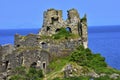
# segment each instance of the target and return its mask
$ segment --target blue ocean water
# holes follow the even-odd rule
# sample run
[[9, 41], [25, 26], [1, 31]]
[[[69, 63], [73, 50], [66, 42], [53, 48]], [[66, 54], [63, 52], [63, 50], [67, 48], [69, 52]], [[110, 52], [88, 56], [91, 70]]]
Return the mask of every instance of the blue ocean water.
[[14, 36], [15, 34], [26, 35], [31, 33], [36, 34], [39, 32], [39, 29], [3, 29], [1, 30], [0, 31], [0, 43], [1, 45], [8, 44], [14, 44]]
[[[89, 27], [88, 30], [88, 41], [89, 45], [88, 43], [89, 48], [93, 51], [91, 52], [98, 53], [99, 53], [106, 58], [106, 63], [107, 61], [108, 65], [112, 67], [120, 70], [120, 60], [119, 62], [120, 54], [120, 26], [99, 26], [97, 27]], [[14, 34], [19, 33], [17, 34], [26, 35], [28, 34], [31, 33], [37, 34], [39, 30], [40, 29], [11, 29], [9, 30], [0, 30], [0, 43], [1, 45], [11, 43], [9, 44], [14, 44]]]

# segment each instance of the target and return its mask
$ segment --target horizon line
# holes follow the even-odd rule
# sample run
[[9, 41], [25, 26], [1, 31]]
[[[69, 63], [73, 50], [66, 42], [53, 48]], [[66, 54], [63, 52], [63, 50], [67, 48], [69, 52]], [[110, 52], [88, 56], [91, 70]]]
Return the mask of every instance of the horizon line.
[[[0, 28], [0, 30], [8, 30], [12, 29], [10, 30], [19, 29], [41, 29], [43, 27], [38, 27], [40, 28], [36, 27], [33, 28], [31, 27], [27, 28]], [[88, 28], [91, 27], [89, 28], [94, 27], [100, 27], [98, 28], [103, 27], [107, 27], [107, 26], [111, 27], [115, 26], [113, 27], [118, 26], [120, 26], [120, 25], [94, 25], [92, 26], [88, 26]]]

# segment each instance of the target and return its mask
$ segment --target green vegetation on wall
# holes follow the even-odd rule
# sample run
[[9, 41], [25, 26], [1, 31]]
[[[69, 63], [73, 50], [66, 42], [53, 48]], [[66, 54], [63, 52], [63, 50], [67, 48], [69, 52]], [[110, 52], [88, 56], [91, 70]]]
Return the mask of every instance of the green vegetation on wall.
[[60, 28], [58, 32], [52, 36], [54, 37], [52, 38], [56, 39], [67, 38], [72, 35], [71, 34], [71, 33], [65, 30], [67, 29], [64, 28]]
[[40, 36], [42, 40], [46, 41], [46, 40], [50, 39], [48, 40], [54, 40], [58, 41], [70, 39], [75, 39], [81, 37], [77, 34], [74, 34], [70, 31], [65, 28], [61, 27], [63, 28], [61, 28], [57, 31], [56, 32], [56, 33], [51, 36], [48, 36], [44, 35]]
[[86, 13], [83, 18], [81, 18], [82, 23], [83, 22], [87, 22], [87, 16]]
[[79, 37], [77, 36], [74, 34], [73, 34], [69, 31], [68, 31], [64, 28], [60, 28], [58, 32], [55, 32], [57, 33], [52, 35], [53, 39], [65, 39]]
[[25, 67], [21, 66], [19, 67], [18, 67], [12, 71], [14, 72], [12, 73], [16, 74], [12, 76], [11, 75], [10, 80], [42, 80], [43, 76], [43, 74], [42, 70], [38, 69], [40, 70], [34, 69], [36, 68], [32, 68], [26, 69]]

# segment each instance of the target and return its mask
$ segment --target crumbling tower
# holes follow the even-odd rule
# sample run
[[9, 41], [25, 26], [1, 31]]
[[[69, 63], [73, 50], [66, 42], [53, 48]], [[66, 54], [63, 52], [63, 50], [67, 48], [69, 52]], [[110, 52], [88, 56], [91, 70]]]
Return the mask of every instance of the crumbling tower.
[[56, 29], [61, 28], [59, 27], [63, 26], [62, 12], [61, 10], [49, 9], [48, 10], [44, 12], [44, 19], [42, 28], [40, 32], [38, 33], [41, 35], [50, 35], [55, 34]]
[[75, 34], [79, 34], [79, 30], [78, 29], [79, 25], [77, 24], [81, 21], [80, 20], [79, 14], [76, 9], [71, 9], [67, 11], [68, 13], [68, 18], [66, 22], [67, 22], [67, 25], [66, 26], [70, 28], [72, 33]]
[[50, 36], [54, 34], [58, 31], [63, 27], [64, 28], [69, 29], [70, 32], [76, 35], [77, 35], [81, 36], [79, 37], [81, 40], [83, 44], [83, 46], [84, 44], [86, 48], [88, 43], [87, 34], [87, 21], [86, 14], [81, 20], [78, 12], [76, 9], [71, 9], [67, 11], [69, 13], [67, 14], [68, 18], [64, 21], [62, 18], [62, 10], [48, 9], [48, 10], [44, 12], [44, 19], [42, 29], [40, 30], [39, 35], [41, 35]]
[[87, 29], [88, 31], [87, 24], [87, 20], [86, 13], [82, 19], [81, 18], [81, 22], [80, 25], [81, 23], [81, 28], [82, 32], [81, 35], [83, 44], [86, 49], [88, 46], [88, 34]]

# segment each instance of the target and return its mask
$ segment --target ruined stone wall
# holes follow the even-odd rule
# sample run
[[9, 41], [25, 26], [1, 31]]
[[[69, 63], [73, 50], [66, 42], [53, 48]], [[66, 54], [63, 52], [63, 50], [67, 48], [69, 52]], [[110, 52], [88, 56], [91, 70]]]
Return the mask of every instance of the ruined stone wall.
[[79, 31], [78, 30], [79, 25], [78, 24], [80, 21], [79, 12], [78, 14], [77, 10], [73, 9], [69, 10], [68, 11], [68, 17], [67, 22], [67, 26], [70, 27], [73, 34], [78, 34]]
[[[27, 47], [29, 46], [24, 46], [16, 47], [13, 49], [12, 50], [10, 46], [11, 46], [13, 45], [5, 45], [7, 46], [0, 47], [0, 56], [1, 54], [0, 59], [0, 80], [7, 80], [2, 78], [7, 78], [9, 76], [14, 74], [13, 70], [17, 67], [20, 66], [25, 66], [26, 68], [33, 67], [39, 69], [41, 69], [46, 70], [47, 66], [48, 66], [50, 61], [48, 60], [50, 60], [50, 56], [49, 52], [48, 52], [44, 50], [39, 47], [31, 46]], [[9, 48], [7, 47], [9, 46]]]
[[2, 61], [2, 46], [0, 44], [0, 71], [1, 73]]
[[47, 13], [45, 10], [44, 15], [44, 21], [43, 25], [47, 25], [54, 24], [55, 21], [59, 23], [60, 22], [62, 22], [62, 11], [60, 10], [48, 9]]
[[[80, 38], [74, 39], [70, 39], [66, 40], [68, 39], [61, 41], [59, 41], [46, 38], [47, 39], [41, 39], [43, 38], [39, 35], [33, 35], [32, 33], [32, 37], [30, 36], [26, 36], [16, 35], [15, 38], [15, 48], [22, 51], [25, 49], [29, 49], [28, 50], [30, 49], [35, 50], [33, 49], [37, 50], [36, 49], [44, 50], [50, 53], [50, 56], [55, 55], [56, 55], [56, 57], [63, 55], [62, 52], [63, 54], [65, 50], [68, 51], [67, 56], [69, 53], [70, 52], [74, 50], [75, 48], [81, 44], [82, 44], [82, 39]], [[23, 37], [27, 39], [22, 39]], [[29, 35], [31, 35], [30, 33]]]
[[59, 29], [63, 27], [64, 28], [68, 28], [72, 34], [79, 35], [82, 40], [83, 44], [85, 47], [86, 49], [88, 45], [88, 38], [87, 40], [88, 35], [87, 30], [87, 20], [86, 15], [82, 18], [80, 20], [80, 17], [78, 11], [75, 9], [71, 9], [66, 12], [68, 12], [67, 16], [69, 17], [65, 20], [62, 19], [62, 12], [61, 10], [49, 9], [48, 10], [44, 12], [44, 20], [42, 28], [39, 33], [39, 35], [52, 36], [50, 35], [56, 34]]
[[[11, 57], [15, 55], [13, 53], [14, 47], [12, 45], [8, 44], [7, 45], [1, 46], [0, 47], [0, 80], [5, 80], [5, 79], [7, 76], [9, 72], [9, 68], [10, 70], [9, 65], [10, 65], [8, 59], [6, 58], [8, 55], [13, 55], [9, 57], [11, 58], [9, 60], [13, 59], [12, 60], [14, 59], [14, 57]], [[15, 65], [15, 64], [16, 63], [12, 64]], [[13, 61], [12, 61], [12, 62], [13, 62]]]
[[28, 47], [31, 46], [39, 46], [39, 42], [38, 42], [40, 38], [39, 35], [31, 34], [26, 35], [28, 36], [24, 36], [17, 34], [15, 36], [15, 40], [14, 41], [15, 47], [28, 46]]
[[[10, 45], [8, 45], [0, 46], [0, 80], [10, 75], [12, 75], [12, 70], [19, 66], [31, 67], [40, 68], [46, 71], [46, 67], [48, 66], [50, 61], [56, 57], [64, 57], [69, 55], [76, 47], [80, 45], [84, 45], [85, 48], [87, 48], [88, 41], [87, 32], [87, 22], [85, 18], [84, 19], [80, 19], [79, 13], [74, 9], [69, 10], [68, 13], [68, 17], [66, 21], [65, 22], [62, 18], [62, 12], [61, 10], [49, 9], [48, 10], [44, 12], [44, 20], [42, 29], [40, 30], [39, 34], [29, 34], [25, 36], [22, 36], [18, 34], [15, 35], [14, 46]], [[72, 39], [58, 40], [59, 41], [50, 39], [49, 38], [43, 39], [44, 36], [50, 36], [57, 33], [57, 30], [61, 28], [61, 27], [65, 28], [69, 28], [71, 31], [71, 33], [79, 35], [79, 37]]]
[[64, 26], [64, 23], [62, 17], [62, 11], [61, 10], [49, 9], [48, 10], [44, 12], [44, 17], [43, 26], [40, 32], [39, 33], [39, 34], [44, 35], [50, 35], [55, 34], [55, 31], [56, 29], [62, 27], [60, 26]]
[[72, 9], [68, 10], [68, 15], [67, 13], [68, 17], [67, 20], [64, 21], [62, 18], [62, 11], [61, 10], [49, 9], [48, 10], [44, 12], [44, 21], [43, 26], [39, 33], [39, 35], [50, 35], [51, 37], [51, 35], [56, 33], [57, 29], [60, 29], [62, 27], [66, 28], [70, 28], [71, 32], [74, 34], [78, 34], [79, 30], [78, 32], [78, 26], [79, 28], [78, 24], [80, 21], [79, 13], [78, 13], [76, 9]]
[[82, 39], [84, 47], [87, 48], [88, 46], [88, 33], [87, 20], [86, 14], [85, 14], [81, 21], [82, 29]]
[[62, 12], [61, 10], [49, 9], [48, 10], [44, 12], [44, 19], [43, 26], [39, 33], [39, 35], [51, 36], [52, 35], [56, 33], [58, 29], [59, 30], [61, 27], [65, 28], [69, 28], [70, 32], [77, 35], [79, 34], [80, 38], [82, 38], [84, 46], [87, 48], [88, 43], [87, 34], [88, 36], [87, 31], [87, 20], [86, 15], [82, 18], [84, 19], [80, 19], [80, 17], [78, 11], [75, 9], [71, 9], [66, 12], [68, 12], [67, 16], [68, 16], [67, 20], [63, 20], [62, 17]]

